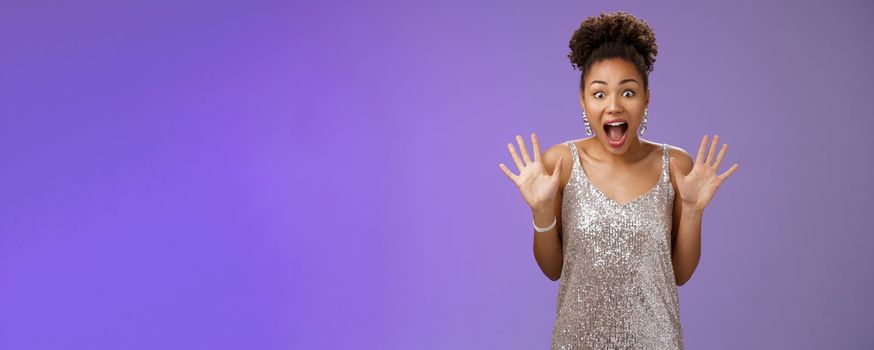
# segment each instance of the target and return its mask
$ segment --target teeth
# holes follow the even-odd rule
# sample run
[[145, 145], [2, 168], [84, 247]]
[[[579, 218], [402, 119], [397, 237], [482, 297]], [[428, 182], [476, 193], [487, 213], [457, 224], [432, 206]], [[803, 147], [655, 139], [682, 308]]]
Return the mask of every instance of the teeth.
[[619, 122], [608, 123], [608, 125], [613, 126], [619, 126], [623, 124], [625, 124], [625, 122], [623, 122], [619, 121]]

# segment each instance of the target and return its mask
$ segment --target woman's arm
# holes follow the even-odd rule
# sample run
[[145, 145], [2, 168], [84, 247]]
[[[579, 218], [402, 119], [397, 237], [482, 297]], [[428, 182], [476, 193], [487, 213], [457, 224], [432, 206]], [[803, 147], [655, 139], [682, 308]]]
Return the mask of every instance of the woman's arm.
[[704, 135], [694, 163], [688, 153], [676, 147], [671, 153], [672, 184], [676, 192], [674, 207], [672, 238], [672, 264], [677, 285], [681, 286], [689, 280], [697, 267], [701, 253], [701, 231], [703, 212], [717, 190], [726, 179], [737, 169], [738, 164], [733, 165], [721, 175], [715, 174], [727, 149], [727, 145], [723, 145], [718, 155], [714, 159], [714, 152], [718, 143], [718, 135], [714, 137], [705, 158], [705, 152], [708, 136]]
[[551, 209], [541, 212], [532, 212], [534, 220], [538, 227], [546, 227], [552, 223], [555, 217], [557, 221], [556, 226], [551, 230], [547, 232], [537, 232], [532, 229], [534, 233], [534, 239], [533, 248], [535, 259], [543, 273], [551, 280], [555, 281], [559, 279], [561, 275], [563, 262], [563, 256], [561, 238], [559, 233], [561, 224], [560, 207], [557, 209]]
[[681, 211], [681, 217], [679, 221], [678, 235], [673, 250], [672, 259], [677, 286], [683, 286], [691, 277], [697, 267], [701, 253], [701, 225], [703, 212], [685, 205]]
[[516, 138], [522, 157], [517, 153], [513, 144], [507, 144], [508, 149], [519, 172], [518, 176], [510, 171], [508, 167], [502, 163], [498, 165], [504, 173], [519, 189], [526, 202], [532, 211], [536, 224], [540, 227], [550, 226], [554, 219], [557, 225], [548, 232], [535, 232], [534, 249], [535, 258], [541, 269], [547, 277], [554, 281], [560, 278], [563, 261], [561, 240], [560, 235], [561, 210], [562, 166], [565, 162], [560, 150], [555, 146], [551, 147], [545, 154], [541, 155], [540, 146], [536, 134], [531, 133], [534, 155], [534, 160], [530, 157], [523, 138], [518, 134]]
[[[675, 279], [678, 286], [682, 286], [690, 279], [700, 260], [700, 242], [702, 213], [695, 210], [688, 206], [684, 206], [676, 182], [675, 171], [671, 171], [671, 180], [675, 193], [673, 212], [671, 256]], [[692, 168], [692, 160], [688, 153], [680, 148], [673, 148], [670, 153], [683, 175], [688, 174]]]
[[[563, 253], [561, 237], [561, 214], [562, 192], [563, 186], [560, 185], [551, 205], [540, 210], [532, 210], [533, 219], [538, 227], [547, 227], [556, 219], [556, 224], [554, 228], [547, 232], [537, 232], [532, 228], [534, 235], [533, 248], [535, 259], [542, 271], [550, 280], [555, 281], [559, 279], [561, 275], [563, 262]], [[562, 144], [551, 146], [543, 155], [544, 167], [547, 169], [553, 169], [556, 163], [562, 155], [560, 148]], [[566, 165], [562, 169], [570, 169]]]

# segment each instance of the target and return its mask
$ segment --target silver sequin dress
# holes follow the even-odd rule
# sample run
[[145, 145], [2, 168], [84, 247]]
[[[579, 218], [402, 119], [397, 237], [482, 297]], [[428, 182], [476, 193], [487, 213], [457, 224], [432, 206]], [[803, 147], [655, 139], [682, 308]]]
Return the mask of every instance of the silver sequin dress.
[[589, 181], [580, 163], [578, 151], [573, 141], [566, 141], [575, 159], [570, 177], [563, 191], [562, 213], [563, 233], [562, 239], [564, 258], [557, 300], [557, 310], [552, 339], [552, 349], [684, 349], [683, 336], [679, 315], [679, 298], [671, 261], [670, 246], [674, 192], [670, 181], [667, 144], [662, 144], [662, 172], [657, 184], [647, 192], [630, 202], [622, 204], [608, 197]]

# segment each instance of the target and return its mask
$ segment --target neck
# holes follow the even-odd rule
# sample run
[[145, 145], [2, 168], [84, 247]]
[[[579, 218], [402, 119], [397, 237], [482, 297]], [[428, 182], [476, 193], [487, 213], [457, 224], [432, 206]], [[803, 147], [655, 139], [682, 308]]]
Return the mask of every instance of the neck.
[[598, 158], [611, 162], [611, 163], [624, 165], [636, 163], [647, 157], [648, 153], [643, 144], [638, 137], [629, 137], [626, 141], [626, 151], [622, 154], [615, 154], [610, 151], [609, 146], [605, 146], [601, 140], [596, 140], [595, 155]]

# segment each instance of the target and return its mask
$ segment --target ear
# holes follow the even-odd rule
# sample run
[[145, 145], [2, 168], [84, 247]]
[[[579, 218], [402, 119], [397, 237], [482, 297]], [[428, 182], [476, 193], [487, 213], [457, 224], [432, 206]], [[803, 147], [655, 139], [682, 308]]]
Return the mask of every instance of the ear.
[[585, 95], [584, 90], [580, 90], [579, 93], [580, 104], [582, 107], [586, 107], [584, 105]]
[[647, 87], [645, 95], [645, 105], [648, 106], [650, 101], [650, 96], [651, 96], [649, 87], [648, 89]]

